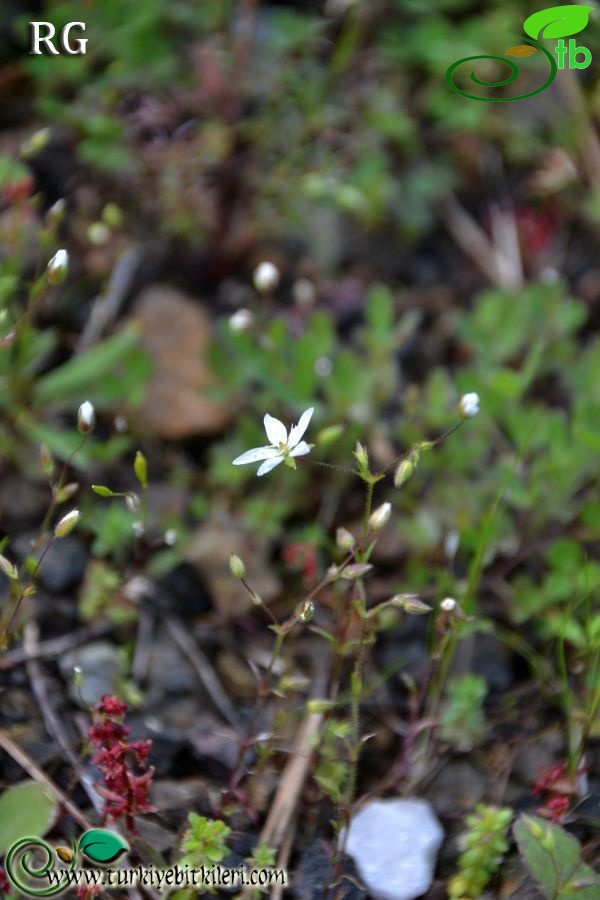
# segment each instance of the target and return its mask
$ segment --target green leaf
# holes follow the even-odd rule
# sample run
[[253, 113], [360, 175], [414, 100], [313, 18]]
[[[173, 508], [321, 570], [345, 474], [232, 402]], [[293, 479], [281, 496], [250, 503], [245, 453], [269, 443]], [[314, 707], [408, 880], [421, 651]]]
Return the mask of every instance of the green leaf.
[[79, 842], [78, 849], [82, 853], [90, 860], [94, 862], [105, 863], [110, 863], [114, 861], [121, 855], [129, 850], [128, 845], [121, 836], [114, 832], [106, 829], [91, 829], [82, 836]]
[[562, 828], [538, 817], [522, 815], [516, 823], [513, 829], [520, 853], [534, 878], [538, 881], [545, 897], [552, 898], [559, 896], [565, 900], [591, 900], [599, 895], [600, 877], [581, 860], [581, 847], [576, 838], [569, 834]]
[[535, 39], [541, 38], [548, 39], [560, 38], [576, 34], [583, 30], [588, 23], [589, 13], [594, 7], [577, 5], [565, 5], [542, 10], [528, 17], [524, 23], [524, 30], [529, 36]]
[[44, 786], [34, 781], [26, 781], [6, 790], [0, 798], [0, 855], [4, 854], [14, 842], [24, 837], [41, 837], [47, 832], [53, 823], [58, 810], [58, 805], [56, 800]]
[[48, 404], [77, 405], [83, 396], [99, 407], [104, 407], [116, 400], [122, 399], [124, 382], [128, 385], [128, 396], [136, 402], [140, 395], [140, 386], [149, 374], [150, 364], [146, 354], [137, 345], [137, 335], [133, 329], [128, 329], [98, 344], [80, 356], [76, 356], [38, 380], [34, 392], [34, 406], [39, 408]]

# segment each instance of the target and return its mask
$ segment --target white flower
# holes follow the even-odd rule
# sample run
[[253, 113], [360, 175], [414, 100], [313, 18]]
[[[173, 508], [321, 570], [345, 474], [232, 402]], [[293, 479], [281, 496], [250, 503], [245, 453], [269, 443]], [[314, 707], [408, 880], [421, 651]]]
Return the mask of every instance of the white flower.
[[312, 406], [302, 414], [298, 423], [290, 429], [289, 436], [283, 423], [267, 413], [264, 418], [264, 426], [270, 445], [252, 449], [244, 453], [233, 460], [233, 465], [242, 465], [264, 460], [256, 473], [259, 477], [269, 472], [283, 461], [291, 468], [296, 468], [294, 457], [305, 455], [309, 453], [312, 446], [301, 440], [308, 426], [314, 410]]
[[452, 598], [448, 597], [441, 601], [440, 608], [445, 612], [453, 612], [456, 607], [456, 600]]
[[464, 395], [461, 399], [459, 405], [459, 414], [462, 420], [474, 417], [479, 413], [479, 405], [480, 399], [477, 393], [472, 392]]
[[278, 268], [271, 261], [262, 261], [256, 268], [253, 275], [254, 286], [259, 293], [268, 293], [274, 290], [279, 283], [280, 275]]

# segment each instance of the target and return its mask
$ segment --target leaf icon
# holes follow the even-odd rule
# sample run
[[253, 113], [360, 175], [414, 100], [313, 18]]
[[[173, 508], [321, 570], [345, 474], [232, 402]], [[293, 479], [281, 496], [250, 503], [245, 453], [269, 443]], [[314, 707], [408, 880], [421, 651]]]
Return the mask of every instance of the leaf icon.
[[584, 29], [588, 23], [589, 13], [593, 8], [589, 6], [570, 5], [568, 6], [557, 6], [537, 12], [527, 18], [524, 23], [524, 29], [527, 34], [534, 39], [541, 38], [549, 39], [565, 37], [576, 34]]
[[512, 47], [505, 51], [505, 55], [517, 57], [526, 57], [532, 55], [537, 52], [537, 48], [530, 45], [519, 45]]
[[114, 832], [106, 829], [91, 829], [82, 836], [79, 842], [78, 848], [90, 861], [101, 863], [110, 863], [117, 859], [121, 854], [128, 851], [129, 847], [122, 837]]

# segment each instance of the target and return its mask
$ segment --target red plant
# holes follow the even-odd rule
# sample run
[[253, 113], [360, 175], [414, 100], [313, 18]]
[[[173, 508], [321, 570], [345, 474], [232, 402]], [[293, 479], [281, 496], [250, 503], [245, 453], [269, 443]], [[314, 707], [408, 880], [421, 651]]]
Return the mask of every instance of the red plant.
[[575, 785], [570, 777], [565, 763], [558, 763], [541, 771], [537, 777], [532, 787], [532, 795], [537, 796], [547, 795], [543, 806], [536, 811], [556, 824], [561, 824], [569, 807], [571, 798], [575, 792]]
[[98, 767], [103, 777], [103, 784], [96, 785], [95, 790], [104, 800], [103, 821], [124, 819], [127, 830], [135, 831], [134, 816], [156, 811], [147, 800], [155, 769], [147, 766], [148, 755], [152, 745], [152, 740], [128, 742], [129, 728], [120, 721], [127, 713], [127, 705], [113, 696], [104, 695], [100, 703], [93, 708], [94, 723], [89, 729], [88, 734], [90, 741], [97, 751], [92, 758], [92, 763]]
[[282, 558], [288, 565], [301, 571], [304, 583], [311, 583], [317, 575], [317, 555], [314, 546], [308, 542], [293, 542], [283, 547], [282, 554]]

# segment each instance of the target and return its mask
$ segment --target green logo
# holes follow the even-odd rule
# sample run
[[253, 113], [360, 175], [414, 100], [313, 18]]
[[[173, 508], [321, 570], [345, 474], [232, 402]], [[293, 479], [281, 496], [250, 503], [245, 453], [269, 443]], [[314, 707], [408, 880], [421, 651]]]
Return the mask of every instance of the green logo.
[[[559, 6], [539, 11], [526, 19], [523, 27], [527, 37], [521, 37], [525, 44], [519, 44], [506, 50], [504, 56], [476, 55], [464, 58], [453, 63], [448, 69], [445, 77], [446, 83], [450, 89], [461, 96], [485, 102], [510, 102], [531, 97], [545, 90], [554, 80], [559, 69], [565, 68], [565, 56], [568, 60], [568, 68], [586, 69], [591, 63], [592, 55], [588, 48], [576, 45], [575, 41], [570, 39], [567, 46], [562, 38], [577, 34], [586, 27], [592, 6]], [[505, 57], [525, 58], [533, 55], [539, 51], [546, 57], [550, 68], [548, 76], [543, 85], [532, 91], [513, 97], [486, 97], [470, 93], [460, 88], [454, 81], [455, 70], [461, 65], [478, 60], [495, 60], [509, 66], [510, 74], [505, 80], [487, 81], [478, 78], [473, 69], [470, 74], [470, 79], [474, 84], [488, 88], [499, 88], [513, 83], [519, 75], [519, 70], [515, 62]], [[539, 43], [539, 39], [556, 39], [560, 38], [554, 50], [557, 61], [551, 52]]]
[[[91, 862], [102, 865], [108, 865], [113, 862], [130, 848], [120, 835], [108, 829], [90, 829], [83, 834], [78, 843], [73, 842], [71, 848], [55, 847], [38, 837], [24, 837], [13, 844], [6, 855], [5, 870], [10, 881], [17, 890], [29, 896], [46, 897], [60, 893], [73, 884], [71, 876], [77, 867], [79, 857], [83, 857]], [[63, 864], [58, 872], [54, 872], [57, 860]], [[42, 880], [46, 886], [34, 886]]]

